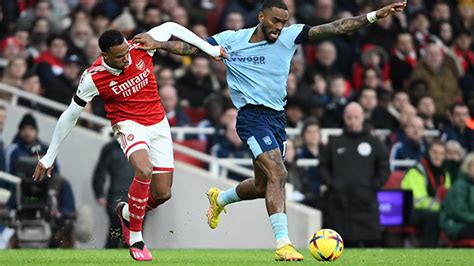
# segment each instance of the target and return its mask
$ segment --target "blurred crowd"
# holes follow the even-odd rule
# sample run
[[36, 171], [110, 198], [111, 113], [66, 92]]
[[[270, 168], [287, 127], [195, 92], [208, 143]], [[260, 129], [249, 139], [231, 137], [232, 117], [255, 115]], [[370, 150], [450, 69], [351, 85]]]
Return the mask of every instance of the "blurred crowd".
[[[438, 220], [442, 202], [449, 187], [473, 186], [471, 160], [460, 170], [464, 157], [474, 150], [474, 57], [472, 41], [474, 34], [474, 0], [410, 0], [405, 12], [388, 17], [351, 34], [334, 37], [299, 47], [292, 61], [287, 84], [288, 99], [286, 109], [287, 127], [301, 129], [301, 135], [288, 140], [286, 162], [295, 191], [292, 197], [311, 206], [321, 208], [321, 198], [327, 190], [335, 189], [328, 180], [328, 165], [296, 167], [296, 159], [320, 159], [327, 146], [321, 146], [321, 128], [347, 128], [343, 112], [349, 103], [356, 102], [362, 107], [364, 132], [372, 132], [376, 129], [386, 129], [390, 134], [377, 135], [388, 160], [415, 160], [416, 166], [390, 165], [391, 172], [402, 171], [406, 176], [400, 186], [414, 191], [415, 208], [423, 211], [413, 224], [420, 224], [427, 221], [438, 228], [439, 222], [433, 223], [433, 211]], [[190, 29], [203, 39], [224, 30], [235, 30], [256, 25], [261, 2], [248, 0], [22, 0], [15, 1], [5, 0], [0, 3], [0, 83], [28, 93], [43, 97], [68, 105], [77, 88], [82, 72], [99, 57], [98, 36], [107, 29], [118, 29], [130, 38], [166, 21], [173, 21]], [[193, 56], [177, 56], [159, 50], [154, 56], [155, 70], [161, 99], [171, 126], [191, 126], [216, 129], [216, 135], [197, 135], [186, 140], [205, 142], [203, 150], [218, 157], [231, 158], [246, 158], [250, 156], [235, 131], [236, 110], [230, 102], [223, 64], [200, 54]], [[302, 23], [312, 26], [366, 13], [394, 1], [348, 0], [285, 0], [290, 15], [289, 24]], [[454, 209], [441, 215], [450, 237], [456, 239], [462, 227], [453, 233], [449, 223], [467, 224], [473, 228], [474, 220], [472, 216], [460, 218]], [[21, 99], [18, 103], [34, 110], [56, 116], [60, 114], [32, 100]], [[105, 115], [102, 102], [96, 98], [85, 111], [101, 116]], [[100, 188], [104, 178], [102, 173], [95, 183], [96, 196], [103, 206], [106, 197]], [[380, 189], [391, 173], [382, 171], [373, 189]], [[448, 193], [446, 205], [456, 209], [455, 198]], [[425, 246], [434, 246], [436, 235], [425, 238]], [[13, 97], [8, 93], [0, 90], [0, 98], [8, 102]], [[244, 177], [230, 173], [232, 178], [240, 180]], [[434, 201], [421, 204], [427, 197]], [[466, 210], [473, 210], [472, 201]]]

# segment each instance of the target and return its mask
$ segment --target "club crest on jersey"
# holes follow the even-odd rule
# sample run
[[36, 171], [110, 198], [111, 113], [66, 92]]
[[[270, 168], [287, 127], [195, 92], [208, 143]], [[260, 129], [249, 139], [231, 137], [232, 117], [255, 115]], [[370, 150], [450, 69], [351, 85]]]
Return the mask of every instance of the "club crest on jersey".
[[270, 137], [269, 136], [265, 136], [263, 139], [263, 140], [266, 145], [271, 145], [272, 143], [272, 141]]
[[134, 139], [134, 135], [133, 134], [129, 134], [127, 137], [128, 142], [129, 141], [133, 141]]
[[136, 68], [139, 70], [143, 70], [144, 66], [145, 68], [145, 64], [143, 60], [144, 59], [140, 59], [138, 63], [136, 64]]

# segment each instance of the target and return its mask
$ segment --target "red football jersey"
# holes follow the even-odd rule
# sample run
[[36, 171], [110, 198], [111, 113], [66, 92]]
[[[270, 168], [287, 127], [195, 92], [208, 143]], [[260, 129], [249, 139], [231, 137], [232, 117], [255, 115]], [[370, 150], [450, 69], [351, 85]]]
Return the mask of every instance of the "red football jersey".
[[139, 44], [130, 44], [130, 65], [123, 70], [115, 69], [109, 66], [104, 62], [101, 56], [83, 73], [77, 93], [77, 97], [86, 102], [91, 101], [94, 96], [99, 95], [105, 104], [105, 109], [108, 118], [112, 124], [126, 120], [131, 120], [143, 125], [147, 126], [155, 124], [161, 121], [165, 117], [165, 112], [161, 104], [157, 86], [156, 78], [153, 71], [152, 57], [149, 52], [136, 49]]

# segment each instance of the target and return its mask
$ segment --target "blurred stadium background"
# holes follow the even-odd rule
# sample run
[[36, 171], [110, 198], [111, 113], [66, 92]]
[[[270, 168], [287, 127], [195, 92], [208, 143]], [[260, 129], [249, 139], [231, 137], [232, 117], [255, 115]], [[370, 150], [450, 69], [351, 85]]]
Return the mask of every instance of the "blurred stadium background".
[[[321, 182], [318, 170], [319, 146], [326, 144], [331, 136], [342, 134], [342, 110], [349, 101], [358, 101], [363, 106], [367, 125], [391, 150], [390, 161], [392, 172], [384, 188], [399, 192], [401, 179], [406, 171], [422, 158], [430, 142], [435, 138], [457, 141], [457, 172], [463, 157], [474, 148], [474, 56], [471, 43], [474, 24], [474, 1], [411, 0], [405, 12], [380, 21], [353, 34], [326, 39], [314, 44], [300, 47], [293, 59], [288, 81], [287, 130], [290, 141], [287, 165], [290, 175], [287, 187], [287, 210], [289, 214], [290, 236], [298, 247], [305, 247], [311, 234], [323, 226], [325, 185]], [[2, 246], [47, 247], [58, 230], [53, 227], [68, 228], [64, 223], [73, 225], [72, 246], [80, 248], [100, 248], [105, 246], [109, 223], [104, 202], [108, 181], [92, 182], [103, 146], [111, 141], [109, 121], [104, 118], [103, 103], [98, 99], [92, 102], [62, 146], [57, 161], [57, 173], [71, 186], [69, 216], [50, 212], [67, 199], [46, 193], [25, 190], [36, 163], [36, 153], [45, 152], [44, 148], [28, 145], [18, 156], [18, 133], [21, 126], [27, 124], [37, 129], [39, 142], [45, 143], [50, 140], [58, 117], [70, 102], [82, 73], [100, 54], [96, 39], [103, 31], [114, 28], [131, 37], [166, 21], [173, 21], [189, 28], [204, 39], [226, 29], [236, 30], [256, 25], [261, 1], [235, 0], [3, 0], [0, 5], [0, 102], [5, 110], [0, 110], [2, 155], [4, 163], [0, 177], [3, 196], [8, 195], [11, 199], [0, 202], [1, 230], [5, 237]], [[207, 200], [204, 194], [209, 186], [229, 187], [237, 181], [252, 176], [250, 156], [234, 132], [236, 112], [230, 102], [223, 64], [200, 55], [191, 57], [171, 55], [161, 51], [154, 56], [155, 70], [161, 95], [174, 135], [176, 166], [172, 200], [148, 216], [145, 227], [145, 238], [150, 248], [273, 248], [273, 237], [267, 220], [263, 200], [230, 207], [219, 229], [211, 232], [206, 223]], [[366, 13], [392, 1], [285, 0], [289, 8], [290, 23], [321, 24], [337, 19]], [[381, 246], [418, 247], [420, 230], [406, 224], [407, 208], [399, 207], [399, 213], [384, 213], [402, 219], [394, 224], [382, 221], [384, 236]], [[423, 121], [422, 136], [414, 142], [404, 143], [400, 136], [409, 125], [412, 116], [418, 115]], [[441, 232], [439, 246], [474, 246], [473, 240], [458, 243]], [[316, 133], [305, 135], [302, 131], [304, 125], [316, 122]], [[380, 200], [381, 212], [395, 206], [392, 199]], [[23, 118], [31, 113], [36, 122]], [[33, 193], [28, 197], [22, 198], [22, 193]]]

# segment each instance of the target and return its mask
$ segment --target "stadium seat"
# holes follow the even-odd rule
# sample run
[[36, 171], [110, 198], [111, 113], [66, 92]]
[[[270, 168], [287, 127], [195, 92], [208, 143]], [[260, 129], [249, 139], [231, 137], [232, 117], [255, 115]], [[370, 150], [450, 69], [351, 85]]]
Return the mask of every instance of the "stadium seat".
[[307, 65], [312, 65], [316, 59], [316, 47], [313, 45], [308, 45], [304, 47], [305, 54], [305, 60]]
[[[204, 169], [206, 164], [202, 161], [200, 160], [179, 152], [175, 151], [174, 156], [175, 156], [175, 160], [199, 167]], [[195, 140], [185, 140], [183, 141], [174, 141], [174, 143], [180, 144], [198, 151], [205, 153], [207, 145], [207, 141]]]
[[209, 11], [207, 14], [207, 24], [208, 32], [212, 35], [213, 35], [218, 32], [218, 25], [221, 13], [224, 8], [227, 4], [228, 0], [221, 0], [219, 1], [215, 1], [216, 5], [216, 6], [215, 10]]
[[443, 244], [444, 245], [451, 248], [458, 247], [469, 247], [474, 248], [474, 239], [468, 239], [454, 240], [450, 240], [446, 233], [442, 231], [441, 231], [439, 235], [439, 237], [441, 241]]
[[391, 227], [384, 227], [383, 238], [384, 246], [393, 248], [414, 247], [419, 246], [419, 236], [421, 235], [421, 231], [417, 228], [412, 226], [395, 226]]
[[195, 125], [199, 123], [201, 121], [207, 118], [207, 111], [203, 108], [186, 107], [182, 109], [190, 119], [192, 124]]
[[384, 184], [383, 189], [400, 189], [401, 183], [402, 180], [405, 174], [405, 171], [392, 171], [386, 183]]
[[[413, 202], [413, 197], [411, 191], [403, 191], [403, 224], [396, 226], [386, 226], [384, 229], [384, 242], [387, 247], [396, 247], [417, 246], [418, 241], [417, 240], [421, 234], [421, 230], [415, 226], [409, 225], [409, 216], [412, 210]], [[402, 179], [404, 175], [404, 171], [396, 171], [392, 173], [384, 186], [384, 190], [391, 191], [400, 191], [400, 184]]]
[[387, 227], [384, 229], [388, 232], [393, 233], [412, 234], [414, 235], [418, 235], [422, 232], [416, 227], [412, 226], [397, 226], [395, 227]]

